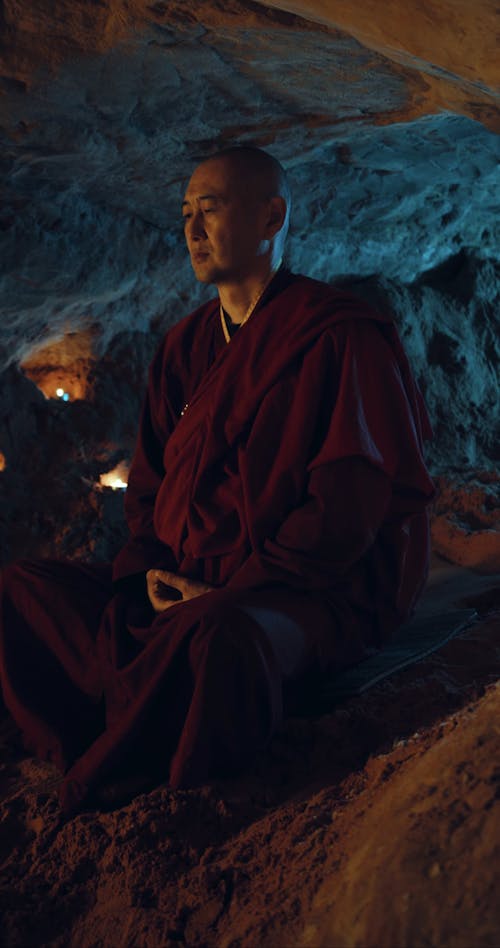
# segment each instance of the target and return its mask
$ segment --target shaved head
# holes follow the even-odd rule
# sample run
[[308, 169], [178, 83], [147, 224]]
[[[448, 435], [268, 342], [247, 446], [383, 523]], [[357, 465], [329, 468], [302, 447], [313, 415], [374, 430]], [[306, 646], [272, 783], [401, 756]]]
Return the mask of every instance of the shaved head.
[[270, 197], [278, 195], [284, 198], [289, 205], [291, 196], [286, 173], [280, 162], [270, 154], [254, 146], [235, 146], [223, 150], [209, 157], [206, 161], [219, 160], [226, 161], [245, 178], [254, 182], [262, 197]]
[[246, 189], [250, 190], [259, 199], [265, 199], [278, 196], [284, 199], [287, 208], [286, 219], [281, 236], [283, 244], [288, 229], [291, 207], [291, 194], [286, 172], [281, 163], [266, 151], [254, 146], [233, 146], [222, 150], [207, 158], [202, 164], [208, 164], [215, 161], [225, 163]]

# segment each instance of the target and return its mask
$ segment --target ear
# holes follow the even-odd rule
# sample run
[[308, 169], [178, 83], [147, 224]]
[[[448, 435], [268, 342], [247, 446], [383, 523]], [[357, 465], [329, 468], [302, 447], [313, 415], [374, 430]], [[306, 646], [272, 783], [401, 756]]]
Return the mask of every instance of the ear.
[[282, 228], [285, 222], [287, 213], [287, 207], [285, 199], [280, 196], [274, 196], [268, 200], [268, 215], [267, 215], [265, 235], [267, 239], [274, 237]]

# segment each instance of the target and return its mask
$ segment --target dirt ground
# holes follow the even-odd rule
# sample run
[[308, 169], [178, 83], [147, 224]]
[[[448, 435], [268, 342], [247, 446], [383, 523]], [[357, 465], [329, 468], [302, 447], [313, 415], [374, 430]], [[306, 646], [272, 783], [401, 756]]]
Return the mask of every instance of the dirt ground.
[[497, 946], [500, 942], [498, 772], [499, 749], [500, 575], [448, 565], [437, 557], [420, 610], [435, 613], [462, 605], [475, 605], [480, 616], [466, 631], [431, 656], [322, 716], [290, 719], [247, 776], [177, 793], [162, 786], [111, 812], [89, 811], [65, 822], [57, 804], [58, 773], [49, 765], [35, 761], [22, 751], [15, 728], [4, 718], [0, 735], [3, 753], [0, 774], [1, 945], [10, 946], [209, 946], [241, 948], [307, 946], [377, 948], [411, 946]]

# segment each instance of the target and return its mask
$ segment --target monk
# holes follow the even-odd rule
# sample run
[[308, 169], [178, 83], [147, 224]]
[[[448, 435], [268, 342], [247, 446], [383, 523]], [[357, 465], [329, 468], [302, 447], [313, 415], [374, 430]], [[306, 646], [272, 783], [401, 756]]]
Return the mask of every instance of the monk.
[[305, 685], [315, 684], [381, 648], [411, 613], [426, 579], [428, 564], [428, 504], [434, 492], [422, 455], [422, 440], [430, 433], [426, 412], [392, 321], [342, 290], [291, 272], [281, 263], [291, 207], [285, 171], [275, 159], [257, 148], [231, 148], [200, 163], [190, 179], [182, 206], [186, 241], [196, 279], [216, 287], [218, 295], [169, 329], [153, 361], [125, 501], [130, 538], [112, 566], [32, 560], [7, 566], [2, 574], [0, 670], [5, 704], [21, 728], [28, 747], [64, 771], [60, 800], [68, 813], [91, 803], [99, 787], [117, 775], [141, 771], [173, 788], [190, 787], [244, 769], [267, 743]]

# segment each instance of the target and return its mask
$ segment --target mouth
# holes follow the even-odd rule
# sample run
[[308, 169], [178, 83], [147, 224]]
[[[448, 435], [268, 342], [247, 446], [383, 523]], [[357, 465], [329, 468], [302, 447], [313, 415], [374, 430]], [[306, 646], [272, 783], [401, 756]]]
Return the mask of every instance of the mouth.
[[207, 259], [209, 255], [208, 252], [197, 251], [193, 253], [192, 254], [192, 260], [195, 262], [199, 263], [203, 262]]

